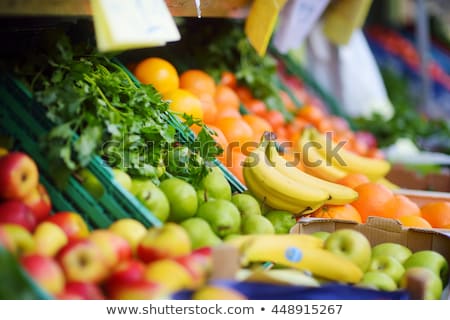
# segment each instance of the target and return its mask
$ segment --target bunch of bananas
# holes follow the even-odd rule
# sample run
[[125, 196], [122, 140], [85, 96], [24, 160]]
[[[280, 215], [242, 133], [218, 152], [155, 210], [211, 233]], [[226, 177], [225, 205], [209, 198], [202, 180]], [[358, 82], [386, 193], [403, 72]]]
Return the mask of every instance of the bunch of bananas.
[[239, 251], [241, 255], [241, 265], [245, 267], [253, 263], [266, 262], [270, 262], [282, 266], [311, 273], [314, 276], [325, 279], [349, 283], [357, 283], [361, 280], [363, 273], [359, 267], [348, 259], [325, 249], [323, 240], [312, 235], [291, 233], [284, 235], [261, 235], [239, 236], [228, 241], [226, 243], [236, 247]]
[[261, 142], [257, 148], [251, 152], [244, 162], [243, 173], [246, 185], [251, 193], [258, 199], [274, 209], [288, 211], [296, 215], [303, 215], [313, 211], [325, 204], [345, 204], [354, 201], [358, 196], [357, 192], [350, 188], [318, 178], [300, 170], [291, 163], [287, 162], [279, 153], [275, 141], [268, 132], [262, 138]]
[[304, 129], [298, 143], [298, 149], [301, 153], [305, 172], [322, 179], [333, 182], [344, 177], [350, 173], [360, 173], [366, 175], [371, 181], [382, 181], [391, 168], [390, 164], [387, 160], [364, 157], [350, 151], [343, 149], [341, 145], [334, 143], [330, 137], [317, 131], [314, 127], [309, 127]]

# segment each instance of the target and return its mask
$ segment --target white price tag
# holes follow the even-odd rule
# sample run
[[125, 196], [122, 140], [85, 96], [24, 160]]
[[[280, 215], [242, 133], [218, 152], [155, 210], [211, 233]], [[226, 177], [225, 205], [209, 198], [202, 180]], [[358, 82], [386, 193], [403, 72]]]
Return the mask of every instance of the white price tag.
[[122, 50], [148, 47], [165, 44], [166, 42], [180, 40], [180, 35], [176, 25], [164, 0], [91, 0], [98, 50], [103, 51]]
[[274, 37], [274, 45], [280, 52], [285, 53], [292, 49], [298, 48], [307, 36], [317, 22], [331, 0], [290, 0], [285, 6], [280, 14], [279, 25]]

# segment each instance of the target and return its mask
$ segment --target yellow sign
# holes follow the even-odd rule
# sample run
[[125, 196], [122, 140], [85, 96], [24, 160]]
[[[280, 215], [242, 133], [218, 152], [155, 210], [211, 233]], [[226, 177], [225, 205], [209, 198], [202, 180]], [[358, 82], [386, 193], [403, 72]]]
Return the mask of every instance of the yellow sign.
[[164, 0], [91, 0], [91, 4], [98, 49], [101, 51], [115, 51], [164, 45], [166, 42], [180, 40], [180, 34]]
[[245, 24], [245, 32], [249, 41], [255, 49], [259, 55], [263, 56], [266, 52], [269, 42], [276, 24], [277, 19], [280, 12], [287, 0], [254, 0]]

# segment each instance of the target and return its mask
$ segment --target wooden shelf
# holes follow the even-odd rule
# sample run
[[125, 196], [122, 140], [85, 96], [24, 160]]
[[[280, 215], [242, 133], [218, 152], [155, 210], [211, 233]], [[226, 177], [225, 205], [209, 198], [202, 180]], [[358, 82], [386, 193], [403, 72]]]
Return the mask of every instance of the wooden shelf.
[[[12, 0], [10, 1], [0, 1], [0, 16], [91, 16], [90, 0]], [[200, 5], [202, 17], [215, 17], [238, 18], [242, 18], [246, 17], [251, 0], [201, 0]], [[173, 16], [182, 17], [197, 17], [197, 11], [194, 0], [166, 0], [169, 10]]]

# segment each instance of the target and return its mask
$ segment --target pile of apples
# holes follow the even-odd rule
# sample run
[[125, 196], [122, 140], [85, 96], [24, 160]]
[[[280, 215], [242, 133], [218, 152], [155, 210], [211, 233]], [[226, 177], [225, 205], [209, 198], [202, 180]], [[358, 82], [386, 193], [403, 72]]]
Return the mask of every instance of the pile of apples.
[[0, 159], [0, 245], [16, 256], [20, 264], [33, 280], [48, 294], [58, 299], [143, 299], [166, 298], [176, 291], [185, 288], [195, 288], [203, 284], [206, 280], [210, 265], [211, 250], [207, 248], [193, 250], [189, 236], [185, 229], [175, 223], [167, 223], [160, 227], [147, 228], [139, 221], [129, 218], [117, 220], [106, 229], [91, 230], [79, 213], [66, 211], [53, 213], [51, 201], [44, 187], [39, 184], [39, 172], [36, 164], [27, 154], [20, 152], [12, 152], [3, 155]]
[[448, 284], [449, 278], [449, 263], [443, 255], [433, 250], [423, 250], [412, 252], [407, 246], [392, 242], [386, 242], [380, 243], [372, 247], [367, 237], [362, 233], [353, 229], [342, 229], [332, 232], [320, 231], [312, 234], [325, 240], [324, 245], [326, 249], [336, 254], [347, 258], [360, 267], [364, 274], [357, 286], [386, 291], [392, 291], [402, 288], [406, 288], [408, 285], [407, 280], [413, 278], [422, 282], [424, 286], [423, 298], [434, 300], [441, 298], [444, 287]]

